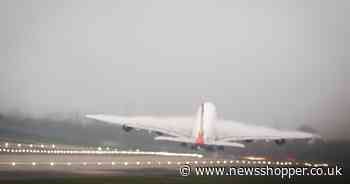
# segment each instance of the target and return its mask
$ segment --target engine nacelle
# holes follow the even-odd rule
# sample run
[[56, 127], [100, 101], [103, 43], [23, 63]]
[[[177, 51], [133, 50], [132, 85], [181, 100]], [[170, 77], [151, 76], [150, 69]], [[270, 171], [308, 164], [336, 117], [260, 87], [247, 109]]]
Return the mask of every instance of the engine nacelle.
[[250, 139], [244, 140], [245, 143], [251, 143], [255, 141], [251, 139]]
[[161, 132], [157, 131], [155, 131], [155, 134], [159, 136], [165, 135]]
[[127, 125], [122, 125], [122, 129], [127, 132], [131, 132], [129, 131], [133, 130], [133, 127], [125, 126]]
[[286, 141], [285, 139], [279, 139], [275, 140], [275, 143], [278, 145], [283, 145], [287, 142]]

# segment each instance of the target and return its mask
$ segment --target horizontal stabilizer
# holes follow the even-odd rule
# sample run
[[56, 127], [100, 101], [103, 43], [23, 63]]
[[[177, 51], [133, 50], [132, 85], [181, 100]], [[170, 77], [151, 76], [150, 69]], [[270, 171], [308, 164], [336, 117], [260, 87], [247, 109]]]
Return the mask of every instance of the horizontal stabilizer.
[[[163, 136], [159, 136], [154, 138], [156, 140], [161, 140], [177, 142], [184, 143], [188, 143], [193, 144], [195, 143], [193, 139], [182, 137], [175, 137]], [[210, 145], [219, 146], [236, 147], [245, 148], [245, 145], [240, 143], [232, 142], [218, 141], [214, 141], [216, 142], [211, 142], [207, 144]]]
[[210, 144], [215, 145], [217, 145], [231, 147], [236, 147], [245, 148], [245, 145], [240, 143], [232, 142], [218, 141], [216, 141]]
[[176, 137], [162, 136], [158, 136], [153, 139], [158, 140], [160, 140], [171, 141], [185, 143], [194, 143], [194, 140], [192, 139], [187, 138], [183, 137]]

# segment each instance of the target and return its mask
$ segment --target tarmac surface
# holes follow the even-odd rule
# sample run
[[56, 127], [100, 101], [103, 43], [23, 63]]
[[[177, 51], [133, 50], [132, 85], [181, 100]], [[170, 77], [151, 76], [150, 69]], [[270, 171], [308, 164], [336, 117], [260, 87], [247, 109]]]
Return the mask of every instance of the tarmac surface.
[[103, 175], [107, 176], [134, 175], [178, 175], [178, 168], [187, 162], [198, 162], [202, 159], [176, 157], [158, 156], [140, 156], [114, 155], [38, 155], [2, 154], [0, 157], [0, 179], [15, 179], [19, 177], [24, 178], [60, 177], [70, 175]]
[[193, 166], [245, 166], [249, 167], [258, 166], [285, 166], [289, 167], [298, 165], [303, 166], [314, 166], [312, 163], [291, 161], [282, 161], [266, 160], [265, 158], [253, 157], [249, 157], [237, 159], [217, 157], [209, 157], [198, 154], [158, 152], [144, 152], [139, 150], [133, 151], [122, 151], [110, 148], [89, 148], [59, 145], [26, 144], [14, 143], [2, 143], [0, 147], [0, 180], [22, 180], [40, 178], [57, 178], [69, 176], [129, 176], [180, 176], [179, 170], [181, 166], [187, 164]]
[[197, 154], [158, 152], [144, 152], [139, 150], [131, 151], [113, 149], [108, 147], [83, 147], [67, 145], [55, 145], [12, 143], [4, 142], [0, 144], [0, 180], [24, 179], [39, 178], [49, 178], [86, 175], [97, 176], [121, 176], [125, 175], [130, 176], [135, 175], [139, 176], [154, 175], [179, 175], [178, 168], [185, 164], [204, 162], [202, 155]]

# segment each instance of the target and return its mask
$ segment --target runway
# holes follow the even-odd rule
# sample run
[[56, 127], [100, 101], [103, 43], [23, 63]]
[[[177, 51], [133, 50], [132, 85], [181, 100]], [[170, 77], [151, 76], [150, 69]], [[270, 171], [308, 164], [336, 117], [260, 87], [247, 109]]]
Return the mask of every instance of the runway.
[[219, 157], [209, 157], [194, 153], [147, 152], [138, 150], [131, 151], [121, 150], [109, 147], [83, 147], [64, 145], [25, 144], [19, 143], [10, 143], [6, 142], [0, 144], [0, 179], [18, 179], [19, 175], [22, 178], [37, 178], [70, 176], [83, 175], [115, 176], [128, 175], [166, 175], [179, 176], [179, 168], [185, 164], [193, 166], [246, 166], [248, 167], [269, 165], [270, 166], [286, 166], [290, 167], [295, 166], [328, 166], [328, 164], [322, 163], [299, 162], [295, 161], [268, 160], [264, 158], [251, 156], [237, 159]]

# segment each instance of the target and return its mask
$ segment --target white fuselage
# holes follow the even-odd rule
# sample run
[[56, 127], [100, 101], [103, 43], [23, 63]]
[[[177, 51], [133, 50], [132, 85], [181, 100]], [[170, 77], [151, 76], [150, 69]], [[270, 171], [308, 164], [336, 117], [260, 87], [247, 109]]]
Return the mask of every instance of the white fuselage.
[[192, 136], [195, 140], [195, 144], [201, 145], [210, 143], [211, 142], [215, 140], [215, 131], [214, 124], [213, 124], [216, 120], [217, 117], [216, 108], [214, 104], [207, 102], [202, 104], [199, 108], [197, 112], [195, 124], [192, 132]]

